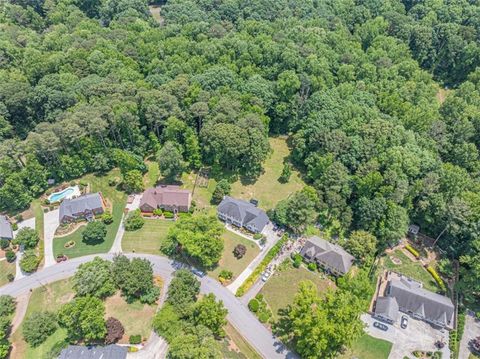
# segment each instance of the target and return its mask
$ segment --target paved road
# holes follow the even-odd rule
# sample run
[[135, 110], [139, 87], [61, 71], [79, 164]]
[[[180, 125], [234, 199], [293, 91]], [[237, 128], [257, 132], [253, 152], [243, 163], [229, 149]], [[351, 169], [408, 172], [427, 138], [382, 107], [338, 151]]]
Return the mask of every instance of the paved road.
[[[204, 293], [214, 293], [218, 299], [222, 300], [229, 312], [228, 319], [231, 323], [250, 344], [265, 358], [271, 359], [282, 358], [297, 358], [297, 356], [285, 348], [282, 343], [273, 336], [257, 319], [231, 292], [216, 281], [206, 276], [201, 279], [201, 291]], [[94, 255], [72, 259], [43, 269], [29, 276], [6, 285], [0, 288], [0, 295], [8, 294], [16, 297], [28, 292], [33, 289], [52, 282], [67, 278], [73, 275], [80, 264], [90, 261], [96, 256]], [[172, 261], [167, 258], [159, 256], [144, 254], [127, 254], [127, 258], [140, 257], [146, 258], [151, 261], [155, 274], [162, 276], [166, 281], [170, 280], [173, 270]], [[107, 259], [112, 259], [114, 254], [103, 254], [97, 256]]]
[[44, 266], [49, 267], [55, 265], [56, 261], [53, 252], [53, 241], [57, 227], [59, 226], [59, 210], [58, 209], [51, 211], [44, 214], [44, 256], [45, 262]]

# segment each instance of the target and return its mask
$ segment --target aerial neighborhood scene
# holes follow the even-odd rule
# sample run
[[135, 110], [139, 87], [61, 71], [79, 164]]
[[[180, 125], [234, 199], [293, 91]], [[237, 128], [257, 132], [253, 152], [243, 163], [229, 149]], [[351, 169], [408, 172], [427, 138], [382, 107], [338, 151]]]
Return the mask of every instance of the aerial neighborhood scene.
[[480, 359], [480, 1], [332, 0], [4, 0], [0, 9], [0, 359]]

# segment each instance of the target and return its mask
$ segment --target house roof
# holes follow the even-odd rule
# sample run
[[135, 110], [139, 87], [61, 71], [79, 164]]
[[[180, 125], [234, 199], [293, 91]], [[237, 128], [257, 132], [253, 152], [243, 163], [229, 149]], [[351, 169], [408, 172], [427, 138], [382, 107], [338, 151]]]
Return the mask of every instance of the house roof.
[[226, 195], [219, 205], [217, 211], [226, 215], [234, 218], [243, 224], [243, 226], [254, 225], [260, 232], [269, 222], [269, 218], [264, 211], [260, 209], [253, 204], [242, 200], [233, 198]]
[[89, 347], [81, 346], [71, 345], [61, 351], [58, 359], [125, 359], [127, 356], [127, 348], [117, 345], [109, 345], [104, 347], [100, 346]]
[[301, 251], [301, 255], [306, 255], [312, 259], [316, 259], [326, 263], [330, 267], [343, 274], [347, 273], [350, 269], [355, 259], [354, 257], [347, 252], [340, 246], [336, 245], [316, 236], [313, 236], [308, 239]]
[[91, 210], [101, 208], [103, 207], [103, 202], [100, 193], [93, 193], [70, 199], [64, 199], [61, 204], [59, 210], [60, 220], [66, 216], [72, 217], [75, 214], [83, 212], [86, 210]]
[[451, 326], [452, 324], [454, 311], [454, 306], [452, 302], [448, 297], [431, 292], [419, 286], [417, 282], [410, 281], [406, 278], [399, 279], [393, 279], [389, 281], [388, 296], [395, 298], [400, 308], [407, 310], [422, 316], [431, 321], [439, 322], [446, 326]]
[[394, 297], [378, 297], [376, 301], [375, 310], [375, 314], [393, 320], [391, 321], [396, 321], [398, 317], [399, 311], [399, 307], [397, 302]]
[[6, 216], [0, 215], [0, 238], [13, 239], [13, 233], [11, 225]]
[[191, 201], [191, 194], [189, 190], [185, 190], [180, 188], [180, 186], [172, 185], [165, 185], [152, 188], [148, 188], [143, 194], [140, 203], [140, 207], [146, 204], [153, 208], [157, 208], [157, 206], [169, 206], [186, 207], [190, 207]]

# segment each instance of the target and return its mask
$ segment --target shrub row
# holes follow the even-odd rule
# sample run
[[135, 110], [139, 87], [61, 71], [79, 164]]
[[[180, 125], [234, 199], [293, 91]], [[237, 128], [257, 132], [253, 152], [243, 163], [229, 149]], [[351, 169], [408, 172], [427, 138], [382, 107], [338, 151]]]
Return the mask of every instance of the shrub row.
[[429, 266], [427, 266], [427, 270], [432, 276], [435, 280], [441, 289], [441, 290], [445, 292], [446, 291], [446, 287], [444, 282], [437, 272], [433, 267]]
[[252, 273], [243, 283], [238, 289], [236, 293], [236, 296], [240, 297], [244, 295], [247, 290], [254, 284], [271, 261], [280, 251], [285, 242], [288, 240], [288, 235], [285, 234], [269, 251], [265, 257]]
[[456, 359], [458, 356], [457, 347], [458, 349], [458, 337], [456, 329], [449, 332], [449, 346], [451, 353], [451, 357], [452, 359]]
[[406, 244], [405, 247], [407, 250], [417, 258], [419, 258], [420, 257], [419, 252], [415, 249], [409, 244]]

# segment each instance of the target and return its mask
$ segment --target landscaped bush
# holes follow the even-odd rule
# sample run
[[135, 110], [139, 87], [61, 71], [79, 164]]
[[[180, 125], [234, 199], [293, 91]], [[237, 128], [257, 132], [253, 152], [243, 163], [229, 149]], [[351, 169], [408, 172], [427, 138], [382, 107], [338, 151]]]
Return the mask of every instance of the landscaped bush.
[[123, 337], [125, 331], [123, 326], [121, 322], [117, 319], [112, 317], [109, 317], [106, 322], [107, 336], [106, 334], [105, 343], [107, 344], [111, 344], [115, 343]]
[[90, 244], [95, 244], [100, 243], [104, 241], [107, 233], [107, 229], [106, 225], [102, 222], [99, 221], [89, 222], [85, 229], [82, 233], [83, 242]]
[[308, 269], [311, 271], [315, 271], [317, 270], [317, 266], [316, 263], [312, 262], [308, 264]]
[[269, 313], [265, 312], [263, 312], [259, 314], [258, 318], [261, 323], [267, 323], [270, 318], [270, 317]]
[[246, 254], [247, 250], [246, 246], [242, 244], [237, 244], [234, 249], [233, 252], [234, 256], [238, 259], [240, 259]]
[[11, 226], [13, 231], [19, 230], [18, 229], [18, 224], [17, 223], [13, 223]]
[[5, 239], [0, 239], [0, 249], [4, 250], [4, 249], [8, 248], [10, 244], [9, 240]]
[[163, 214], [166, 219], [173, 219], [174, 217], [174, 213], [170, 211], [164, 211]]
[[104, 224], [108, 225], [112, 223], [114, 219], [113, 216], [110, 211], [105, 211], [102, 216], [102, 220]]
[[7, 275], [7, 279], [9, 282], [13, 282], [15, 278], [15, 277], [12, 273], [8, 273]]
[[17, 214], [15, 217], [16, 222], [20, 222], [23, 221], [23, 217], [22, 214]]
[[12, 263], [16, 258], [16, 254], [11, 250], [7, 250], [5, 253], [5, 255], [7, 262]]
[[446, 287], [444, 282], [442, 279], [433, 267], [429, 266], [426, 268], [429, 273], [430, 273], [437, 283], [441, 289], [441, 290], [445, 292], [446, 291]]
[[227, 281], [232, 279], [233, 275], [233, 272], [229, 270], [224, 269], [219, 273], [218, 277], [220, 281], [221, 282], [223, 283]]
[[140, 210], [136, 210], [129, 213], [125, 221], [125, 230], [130, 231], [138, 230], [138, 229], [142, 228], [145, 222], [145, 221], [141, 214]]
[[162, 210], [159, 208], [153, 210], [153, 215], [157, 216], [161, 216], [162, 214]]
[[452, 354], [452, 358], [457, 358], [457, 351], [458, 345], [457, 338], [458, 340], [457, 331], [455, 330], [451, 330], [449, 334], [449, 347]]
[[301, 265], [302, 264], [302, 260], [303, 260], [301, 255], [299, 254], [295, 254], [293, 257], [293, 264], [294, 268], [299, 268]]
[[20, 261], [20, 266], [21, 270], [27, 273], [31, 273], [36, 271], [40, 262], [40, 258], [32, 252], [26, 252], [23, 256]]
[[253, 239], [258, 240], [263, 238], [263, 235], [261, 233], [257, 233], [253, 235]]
[[141, 335], [131, 335], [129, 338], [129, 343], [133, 345], [138, 344], [140, 344], [142, 340]]
[[54, 333], [57, 327], [56, 318], [54, 314], [49, 312], [35, 312], [26, 319], [22, 327], [22, 331], [24, 339], [28, 343], [33, 347], [35, 347], [43, 343], [50, 335]]
[[415, 256], [415, 258], [419, 258], [420, 256], [419, 252], [415, 249], [409, 244], [406, 244], [405, 246], [405, 250], [406, 248], [411, 254]]
[[258, 300], [256, 299], [251, 299], [248, 304], [249, 310], [255, 313], [258, 311], [260, 305]]

